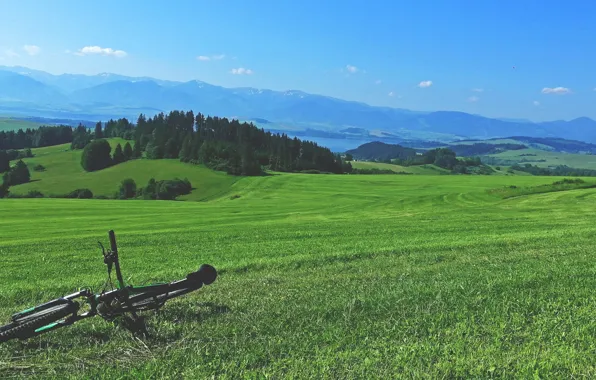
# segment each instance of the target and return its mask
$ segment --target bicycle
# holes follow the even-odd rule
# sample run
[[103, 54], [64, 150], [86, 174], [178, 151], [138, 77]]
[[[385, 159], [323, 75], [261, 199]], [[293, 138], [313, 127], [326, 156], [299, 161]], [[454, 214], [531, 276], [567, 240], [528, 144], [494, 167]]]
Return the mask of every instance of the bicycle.
[[[133, 316], [127, 321], [133, 324], [127, 328], [135, 332], [141, 331], [148, 336], [143, 320], [137, 315], [136, 311], [155, 310], [164, 305], [166, 301], [186, 294], [199, 289], [204, 285], [211, 285], [217, 279], [217, 271], [213, 266], [203, 263], [196, 272], [189, 273], [185, 279], [178, 280], [167, 283], [160, 283], [141, 286], [126, 285], [121, 272], [115, 235], [114, 230], [109, 230], [110, 250], [106, 250], [102, 244], [98, 242], [103, 254], [108, 273], [108, 280], [99, 294], [94, 294], [89, 288], [85, 288], [75, 293], [67, 295], [22, 311], [12, 315], [10, 323], [0, 327], [0, 343], [14, 339], [24, 340], [74, 323], [78, 321], [98, 315], [107, 321], [114, 321], [117, 317], [124, 316], [129, 313]], [[82, 305], [75, 300], [80, 298], [89, 305], [89, 311], [79, 314]], [[116, 268], [117, 286], [115, 290], [111, 278], [112, 267]], [[111, 290], [106, 290], [109, 282]]]

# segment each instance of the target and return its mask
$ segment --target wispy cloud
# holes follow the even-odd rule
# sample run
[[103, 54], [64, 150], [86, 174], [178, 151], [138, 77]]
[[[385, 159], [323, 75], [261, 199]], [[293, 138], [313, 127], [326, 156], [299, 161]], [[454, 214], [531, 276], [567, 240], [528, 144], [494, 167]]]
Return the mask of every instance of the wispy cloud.
[[484, 89], [480, 88], [473, 88], [472, 91], [474, 92], [478, 92], [480, 93], [484, 91]]
[[533, 102], [534, 107], [535, 106], [540, 106], [540, 102], [535, 100]]
[[7, 49], [6, 51], [5, 49], [4, 55], [9, 58], [13, 58], [21, 56], [13, 50], [11, 49]]
[[388, 93], [388, 96], [393, 97], [395, 96], [395, 93], [392, 91]]
[[87, 46], [80, 49], [73, 54], [81, 56], [90, 55], [98, 55], [111, 56], [119, 58], [125, 57], [129, 54], [122, 50], [117, 50], [110, 48], [103, 48], [99, 46]]
[[347, 64], [349, 65], [346, 65], [346, 69], [348, 72], [353, 74], [359, 71], [359, 69], [355, 66], [351, 65]]
[[427, 88], [431, 86], [432, 86], [433, 82], [430, 80], [426, 80], [428, 81], [423, 81], [419, 83], [418, 87], [423, 88]]
[[28, 55], [33, 56], [34, 56], [40, 53], [41, 50], [40, 47], [39, 47], [35, 45], [25, 45], [24, 44], [23, 49]]
[[220, 55], [215, 55], [209, 56], [201, 55], [197, 57], [197, 60], [202, 61], [223, 60], [222, 59], [226, 58], [224, 54], [218, 54]]
[[469, 103], [470, 102], [475, 102], [479, 101], [479, 98], [476, 96], [472, 96], [467, 99]]
[[251, 69], [247, 69], [240, 67], [242, 68], [233, 68], [230, 72], [235, 75], [251, 75], [254, 73]]
[[562, 95], [571, 93], [571, 91], [569, 88], [561, 87], [556, 87], [552, 88], [544, 87], [541, 92], [544, 94], [555, 94]]
[[379, 79], [375, 81], [375, 85], [376, 83], [377, 85], [382, 83], [383, 82]]

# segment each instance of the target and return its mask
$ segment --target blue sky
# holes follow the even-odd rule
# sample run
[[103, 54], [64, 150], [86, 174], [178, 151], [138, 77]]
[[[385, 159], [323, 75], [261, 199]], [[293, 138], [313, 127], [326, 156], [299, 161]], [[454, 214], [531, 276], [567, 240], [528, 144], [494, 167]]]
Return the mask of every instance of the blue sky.
[[547, 2], [534, 0], [414, 1], [252, 0], [100, 1], [78, 1], [0, 0], [3, 21], [0, 25], [0, 65], [21, 65], [54, 73], [75, 73], [94, 74], [105, 72], [179, 80], [197, 79], [227, 87], [247, 86], [280, 90], [294, 89], [377, 105], [418, 110], [456, 110], [493, 117], [527, 118], [538, 121], [588, 116], [596, 119], [596, 51], [593, 47], [596, 34], [596, 2], [585, 1]]

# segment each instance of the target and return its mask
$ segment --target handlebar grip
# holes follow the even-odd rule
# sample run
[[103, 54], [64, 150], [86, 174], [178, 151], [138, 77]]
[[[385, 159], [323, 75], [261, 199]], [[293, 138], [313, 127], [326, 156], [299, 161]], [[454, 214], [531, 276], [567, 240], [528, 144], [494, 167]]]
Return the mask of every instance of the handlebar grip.
[[109, 236], [111, 247], [111, 251], [113, 252], [117, 252], [117, 246], [116, 241], [115, 234], [113, 230], [110, 230], [109, 232]]

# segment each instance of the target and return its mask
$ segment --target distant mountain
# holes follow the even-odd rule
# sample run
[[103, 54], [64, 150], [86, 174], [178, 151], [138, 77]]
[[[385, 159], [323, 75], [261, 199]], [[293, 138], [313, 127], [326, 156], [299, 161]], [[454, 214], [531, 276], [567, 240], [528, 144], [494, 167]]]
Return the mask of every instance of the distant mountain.
[[173, 109], [192, 110], [209, 115], [249, 120], [273, 129], [283, 127], [295, 131], [314, 131], [320, 134], [328, 134], [336, 138], [395, 140], [421, 140], [452, 141], [464, 139], [484, 139], [509, 136], [554, 137], [596, 142], [596, 121], [583, 117], [568, 121], [557, 121], [538, 123], [515, 119], [496, 119], [454, 111], [421, 112], [395, 108], [370, 106], [364, 103], [311, 94], [296, 90], [282, 91], [248, 88], [226, 88], [199, 81], [177, 82], [145, 77], [130, 77], [108, 73], [90, 76], [69, 74], [55, 75], [22, 67], [10, 67], [0, 66], [0, 112], [23, 116], [63, 118], [94, 120], [121, 117], [136, 118], [141, 111], [149, 116], [161, 112], [168, 112]]

